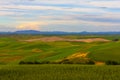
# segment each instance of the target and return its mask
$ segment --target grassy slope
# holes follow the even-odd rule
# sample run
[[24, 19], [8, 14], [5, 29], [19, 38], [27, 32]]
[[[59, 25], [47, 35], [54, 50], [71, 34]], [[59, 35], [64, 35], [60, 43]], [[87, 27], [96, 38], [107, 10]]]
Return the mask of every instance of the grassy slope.
[[90, 54], [88, 56], [92, 59], [99, 61], [108, 61], [108, 60], [120, 62], [120, 42], [113, 42], [109, 43], [96, 46], [90, 49]]
[[[75, 65], [77, 64], [69, 65], [62, 65], [64, 64], [58, 65], [34, 65], [15, 65], [16, 64], [20, 61], [23, 60], [32, 61], [36, 60], [40, 61], [47, 60], [55, 60], [60, 59], [75, 53], [80, 52], [89, 52], [89, 53], [88, 57], [92, 58], [92, 59], [100, 61], [113, 60], [120, 61], [120, 53], [119, 55], [120, 49], [120, 42], [102, 43], [89, 43], [69, 42], [43, 42], [28, 42], [18, 41], [19, 39], [23, 40], [22, 39], [34, 38], [38, 36], [28, 36], [8, 37], [8, 36], [4, 38], [0, 38], [0, 64], [5, 64], [3, 63], [11, 64], [15, 64], [13, 65], [15, 66], [5, 65], [7, 66], [1, 65], [0, 66], [0, 80], [49, 80], [47, 79], [52, 80], [120, 80], [120, 75], [119, 77], [120, 71], [120, 66], [101, 66]], [[72, 36], [72, 38], [77, 38], [73, 36]], [[109, 39], [114, 39], [110, 37], [109, 37]]]
[[38, 60], [36, 61], [51, 60], [58, 60], [75, 53], [78, 52], [84, 52], [89, 48], [96, 44], [92, 44], [81, 43], [71, 42], [38, 42], [40, 41], [33, 42], [29, 42], [19, 41], [13, 38], [1, 38], [0, 41], [0, 63], [17, 63], [21, 60], [30, 61], [34, 61]]
[[[89, 57], [95, 60], [100, 61], [114, 60], [120, 62], [120, 56], [119, 52], [120, 52], [119, 46], [120, 48], [120, 42], [102, 43], [90, 43], [72, 42], [38, 42], [40, 41], [33, 42], [29, 42], [19, 41], [21, 40], [35, 38], [40, 37], [42, 36], [14, 36], [10, 37], [6, 36], [8, 37], [0, 38], [0, 64], [8, 63], [11, 64], [15, 64], [22, 60], [27, 61], [49, 61], [63, 59], [63, 58], [75, 53], [81, 52], [89, 52], [88, 58]], [[62, 36], [62, 37], [79, 38], [84, 38], [84, 36]], [[107, 38], [111, 39], [119, 37], [117, 36], [112, 37], [110, 36], [106, 36], [106, 39]], [[96, 36], [85, 36], [85, 38], [92, 37], [98, 37]], [[104, 37], [105, 36], [101, 36]]]

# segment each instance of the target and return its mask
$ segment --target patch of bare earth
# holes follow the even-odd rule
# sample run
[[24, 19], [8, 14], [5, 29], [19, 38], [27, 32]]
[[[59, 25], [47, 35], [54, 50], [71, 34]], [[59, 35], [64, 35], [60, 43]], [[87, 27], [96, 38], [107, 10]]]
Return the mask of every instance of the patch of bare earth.
[[[93, 64], [95, 63], [90, 61], [93, 61], [87, 57], [88, 53], [76, 53], [74, 54], [73, 54], [61, 60], [60, 60], [56, 62], [64, 63], [62, 64], [67, 63], [78, 64]], [[92, 63], [90, 63], [90, 62], [91, 62]]]
[[105, 62], [96, 61], [95, 64], [96, 65], [105, 65]]
[[29, 42], [40, 41], [47, 42], [51, 42], [60, 41], [64, 41], [77, 42], [84, 42], [88, 43], [95, 42], [107, 42], [111, 41], [103, 38], [96, 38], [82, 39], [69, 39], [55, 36], [51, 36], [53, 37], [45, 37], [34, 39], [25, 40], [23, 41]]
[[36, 39], [32, 39], [26, 40], [24, 40], [28, 42], [39, 41], [48, 42], [61, 41], [65, 41], [65, 39], [60, 37], [52, 36], [54, 37], [45, 37]]
[[72, 55], [67, 57], [66, 59], [70, 59], [79, 58], [87, 58], [85, 57], [89, 54], [87, 53], [76, 53]]
[[82, 42], [90, 43], [93, 42], [107, 42], [111, 41], [103, 38], [90, 38], [88, 39], [73, 39], [72, 41], [72, 39], [68, 41]]
[[4, 58], [1, 60], [0, 61], [3, 62], [10, 62], [22, 59], [24, 57], [20, 56], [14, 56], [12, 57], [8, 57]]

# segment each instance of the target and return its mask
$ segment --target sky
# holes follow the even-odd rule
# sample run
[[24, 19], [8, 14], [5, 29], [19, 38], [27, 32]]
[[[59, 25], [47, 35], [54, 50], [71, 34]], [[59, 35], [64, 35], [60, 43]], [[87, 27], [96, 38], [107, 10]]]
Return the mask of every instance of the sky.
[[57, 31], [76, 32], [86, 31], [93, 32], [97, 32], [116, 31], [120, 31], [120, 0], [0, 0], [0, 31], [9, 31], [26, 30], [30, 30], [49, 31]]

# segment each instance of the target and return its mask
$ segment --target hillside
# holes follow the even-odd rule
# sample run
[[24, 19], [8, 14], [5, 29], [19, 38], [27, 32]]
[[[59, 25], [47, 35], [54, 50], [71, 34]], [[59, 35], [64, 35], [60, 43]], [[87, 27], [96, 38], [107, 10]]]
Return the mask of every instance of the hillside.
[[[49, 61], [52, 62], [61, 62], [65, 63], [62, 61], [68, 60], [72, 62], [73, 63], [83, 63], [89, 61], [87, 60], [97, 61], [101, 61], [105, 62], [106, 61], [111, 60], [115, 61], [120, 62], [120, 57], [119, 59], [120, 53], [119, 55], [120, 49], [119, 50], [120, 45], [120, 42], [114, 42], [110, 40], [106, 42], [107, 41], [103, 41], [109, 39], [104, 39], [100, 37], [99, 38], [97, 37], [97, 41], [94, 41], [96, 39], [90, 37], [90, 38], [88, 37], [85, 39], [87, 37], [76, 36], [56, 36], [49, 36], [50, 38], [46, 38], [46, 36], [39, 35], [35, 36], [25, 35], [17, 35], [19, 36], [14, 35], [12, 36], [0, 37], [0, 64], [17, 64], [22, 61], [27, 62], [36, 62], [34, 61], [41, 62]], [[93, 40], [92, 42], [76, 41], [75, 40], [77, 39], [88, 40]], [[50, 39], [52, 38], [58, 40], [52, 40]], [[103, 40], [102, 42], [98, 40], [100, 38], [100, 40]], [[82, 55], [87, 55], [84, 57], [80, 55]], [[27, 41], [29, 40], [34, 40], [32, 41]], [[111, 38], [109, 37], [111, 40], [112, 38], [111, 36]], [[47, 39], [47, 41], [45, 41], [46, 39]], [[49, 39], [51, 41], [48, 41]], [[67, 38], [68, 41], [66, 41]], [[40, 40], [41, 39], [43, 40]], [[64, 40], [65, 39], [65, 42]]]
[[110, 43], [99, 45], [96, 46], [91, 48], [90, 50], [90, 54], [88, 56], [92, 59], [99, 61], [113, 61], [120, 62], [120, 42], [112, 42]]

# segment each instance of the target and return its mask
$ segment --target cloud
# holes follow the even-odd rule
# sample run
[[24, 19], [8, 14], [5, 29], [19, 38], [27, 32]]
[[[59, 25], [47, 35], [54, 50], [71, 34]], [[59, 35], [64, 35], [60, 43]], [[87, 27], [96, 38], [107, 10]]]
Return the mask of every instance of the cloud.
[[0, 16], [3, 16], [10, 15], [14, 14], [14, 12], [10, 12], [0, 11]]
[[14, 31], [15, 29], [16, 28], [4, 25], [0, 25], [0, 31]]
[[114, 0], [110, 1], [106, 0], [107, 1], [91, 1], [89, 4], [93, 6], [100, 7], [113, 8], [120, 8], [120, 4], [119, 6], [120, 1], [118, 0], [116, 0], [112, 1]]
[[[119, 2], [120, 4], [120, 0], [59, 0], [61, 1], [53, 0], [1, 0], [0, 3], [1, 7], [0, 8], [0, 17], [3, 17], [1, 18], [0, 19], [0, 25], [2, 24], [6, 26], [14, 25], [12, 26], [14, 29], [16, 25], [18, 25], [16, 28], [18, 30], [30, 29], [35, 30], [41, 30], [45, 25], [49, 29], [48, 27], [52, 27], [54, 24], [58, 30], [62, 28], [71, 26], [72, 25], [74, 26], [81, 27], [81, 25], [86, 26], [90, 31], [91, 27], [91, 26], [95, 28], [97, 29], [95, 30], [99, 30], [99, 28], [103, 27], [106, 29], [111, 30], [107, 28], [104, 27], [113, 27], [113, 29], [117, 29], [120, 25], [120, 10], [119, 12], [120, 7]], [[1, 27], [1, 31], [3, 29], [10, 30], [12, 29]], [[71, 27], [70, 29], [71, 31], [74, 27], [73, 28]], [[117, 27], [115, 28], [114, 27], [115, 25]], [[95, 27], [98, 26], [97, 28]], [[64, 27], [61, 27], [62, 26]]]
[[95, 12], [99, 13], [98, 12], [102, 13], [105, 12], [105, 11], [101, 9], [91, 8], [81, 8], [83, 7], [79, 8], [76, 7], [72, 8], [67, 7], [69, 8], [65, 7], [61, 7], [53, 6], [41, 6], [33, 5], [35, 6], [29, 5], [17, 5], [19, 6], [13, 5], [2, 5], [4, 6], [0, 7], [1, 10], [31, 10], [35, 11], [42, 10], [40, 11], [44, 10], [48, 10], [46, 11], [51, 10], [58, 11], [62, 11], [67, 12], [65, 11], [76, 12], [90, 12], [88, 13], [93, 12], [91, 13]]
[[23, 23], [17, 26], [16, 29], [19, 30], [40, 30], [40, 26], [42, 25], [46, 25], [44, 23], [40, 22], [25, 22], [27, 23]]

